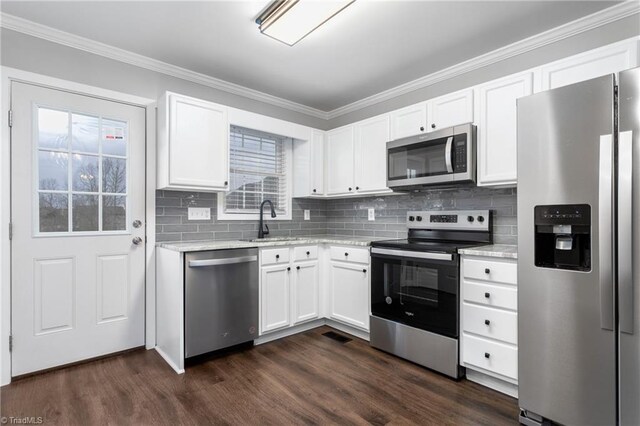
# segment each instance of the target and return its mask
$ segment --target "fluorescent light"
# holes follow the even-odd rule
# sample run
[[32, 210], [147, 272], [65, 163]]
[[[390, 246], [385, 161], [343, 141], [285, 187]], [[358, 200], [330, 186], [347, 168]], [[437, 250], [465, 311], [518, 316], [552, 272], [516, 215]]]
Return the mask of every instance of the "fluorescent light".
[[286, 44], [292, 46], [356, 0], [277, 0], [269, 6], [261, 16], [256, 20], [262, 33]]

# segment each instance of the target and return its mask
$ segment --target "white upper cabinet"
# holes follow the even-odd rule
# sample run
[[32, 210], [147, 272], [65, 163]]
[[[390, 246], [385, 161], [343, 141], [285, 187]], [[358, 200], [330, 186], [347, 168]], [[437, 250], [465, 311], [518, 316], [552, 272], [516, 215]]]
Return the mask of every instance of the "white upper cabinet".
[[427, 102], [423, 102], [391, 112], [391, 139], [393, 140], [423, 133], [427, 130]]
[[476, 87], [476, 114], [478, 118], [477, 133], [478, 174], [477, 179], [478, 186], [501, 185], [514, 185], [517, 180], [517, 107], [516, 100], [521, 97], [533, 94], [534, 72], [527, 72], [500, 79]]
[[293, 197], [320, 196], [324, 194], [324, 144], [325, 132], [314, 129], [310, 129], [310, 134], [307, 140], [298, 140], [294, 141], [293, 150], [293, 165], [294, 169], [293, 192]]
[[390, 139], [390, 119], [388, 114], [387, 114], [356, 123], [355, 128], [355, 188], [357, 192], [375, 192], [388, 191], [386, 184], [387, 157], [386, 152], [386, 144]]
[[228, 190], [229, 162], [229, 127], [226, 107], [197, 99], [168, 92], [159, 103], [158, 142], [158, 158], [157, 171], [158, 189], [170, 189], [204, 191], [224, 191]]
[[587, 80], [608, 74], [615, 73], [637, 66], [638, 62], [638, 42], [635, 38], [610, 45], [566, 58], [541, 67], [542, 73], [542, 90], [547, 90]]
[[457, 125], [474, 121], [473, 89], [468, 89], [439, 97], [428, 101], [428, 127], [427, 131], [433, 131]]
[[350, 125], [327, 132], [326, 137], [327, 161], [327, 195], [334, 195], [355, 193], [354, 176], [354, 126]]

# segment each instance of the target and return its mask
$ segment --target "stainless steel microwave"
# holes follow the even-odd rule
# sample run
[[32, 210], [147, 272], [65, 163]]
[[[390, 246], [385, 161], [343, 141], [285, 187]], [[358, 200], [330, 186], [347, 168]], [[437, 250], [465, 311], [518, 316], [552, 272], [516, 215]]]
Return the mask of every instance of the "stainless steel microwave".
[[393, 141], [387, 143], [387, 186], [391, 189], [410, 189], [414, 187], [433, 186], [448, 186], [461, 183], [476, 183], [476, 126], [468, 123], [420, 135], [413, 136]]

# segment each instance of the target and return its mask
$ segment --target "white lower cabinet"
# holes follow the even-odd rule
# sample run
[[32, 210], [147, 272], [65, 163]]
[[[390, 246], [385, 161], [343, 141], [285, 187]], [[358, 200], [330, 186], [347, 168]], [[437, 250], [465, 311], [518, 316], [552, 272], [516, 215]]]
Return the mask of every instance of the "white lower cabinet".
[[517, 397], [518, 370], [517, 303], [517, 261], [513, 259], [502, 259], [463, 255], [461, 267], [461, 329], [460, 338], [461, 350], [460, 357], [462, 365], [467, 368], [467, 378]]
[[320, 301], [320, 267], [317, 258], [318, 246], [299, 246], [292, 247], [267, 248], [260, 250], [260, 289], [259, 293], [260, 305], [260, 335], [294, 326], [320, 317], [321, 308]]
[[277, 265], [273, 266], [265, 266], [261, 268], [260, 281], [260, 334], [280, 329], [291, 325], [291, 311], [290, 266], [286, 265]]
[[369, 269], [368, 264], [349, 263], [345, 262], [330, 260], [329, 265], [328, 289], [329, 303], [328, 315], [331, 319], [368, 331], [369, 329]]
[[317, 319], [320, 315], [320, 307], [319, 264], [317, 260], [313, 261], [301, 262], [297, 263], [292, 271], [293, 278], [292, 283], [293, 318], [292, 325], [296, 325], [309, 320]]

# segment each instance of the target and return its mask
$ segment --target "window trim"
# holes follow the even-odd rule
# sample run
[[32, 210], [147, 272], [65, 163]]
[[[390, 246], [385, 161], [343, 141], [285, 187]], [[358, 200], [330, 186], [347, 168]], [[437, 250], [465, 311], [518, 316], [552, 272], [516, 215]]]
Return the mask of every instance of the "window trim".
[[[291, 137], [286, 136], [289, 140], [284, 141], [284, 149], [287, 173], [285, 174], [286, 178], [286, 214], [277, 214], [276, 218], [271, 218], [269, 209], [265, 207], [265, 212], [264, 219], [271, 221], [277, 221], [292, 220], [292, 210], [293, 156], [293, 142]], [[225, 210], [226, 205], [225, 200], [225, 196], [229, 191], [219, 192], [217, 198], [217, 221], [259, 221], [259, 213], [226, 213]], [[262, 130], [254, 129], [260, 131]]]

